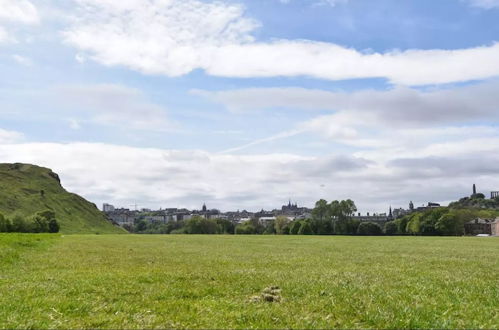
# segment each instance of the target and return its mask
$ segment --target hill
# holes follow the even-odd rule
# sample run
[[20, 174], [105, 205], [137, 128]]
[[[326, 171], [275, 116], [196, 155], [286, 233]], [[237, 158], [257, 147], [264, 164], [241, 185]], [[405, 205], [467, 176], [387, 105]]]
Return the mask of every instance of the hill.
[[468, 197], [461, 198], [460, 200], [449, 204], [449, 207], [454, 208], [465, 208], [499, 210], [499, 197], [494, 198], [490, 199], [485, 198], [485, 195], [481, 193], [477, 193]]
[[58, 175], [49, 169], [32, 165], [15, 163], [17, 164], [0, 164], [0, 212], [6, 216], [18, 214], [26, 217], [47, 209], [53, 210], [61, 227], [61, 232], [66, 234], [77, 233], [124, 233], [125, 231], [109, 222], [103, 213], [99, 211], [97, 207], [80, 196], [66, 191], [62, 186]]

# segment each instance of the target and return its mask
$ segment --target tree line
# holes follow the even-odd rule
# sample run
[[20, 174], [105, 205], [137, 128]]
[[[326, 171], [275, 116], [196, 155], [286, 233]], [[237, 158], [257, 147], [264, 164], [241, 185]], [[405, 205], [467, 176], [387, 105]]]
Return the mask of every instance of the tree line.
[[499, 211], [482, 209], [468, 208], [441, 207], [421, 212], [416, 212], [405, 216], [385, 224], [385, 233], [389, 235], [415, 235], [438, 236], [461, 236], [465, 234], [465, 223], [476, 218], [494, 218], [499, 216]]
[[58, 233], [60, 229], [60, 226], [56, 219], [55, 211], [47, 210], [45, 211], [38, 212], [34, 215], [29, 217], [24, 217], [20, 215], [15, 215], [10, 218], [5, 217], [4, 215], [0, 213], [0, 232], [7, 233]]
[[275, 220], [264, 224], [257, 219], [252, 219], [237, 225], [226, 219], [206, 219], [200, 216], [196, 216], [184, 221], [173, 221], [165, 224], [159, 223], [149, 223], [143, 220], [138, 220], [135, 225], [126, 227], [130, 232], [142, 234], [236, 234], [251, 235], [255, 234], [298, 235], [367, 235], [371, 236], [382, 235], [434, 235], [457, 236], [464, 235], [464, 224], [477, 217], [492, 218], [499, 215], [499, 211], [478, 209], [441, 207], [420, 212], [415, 212], [400, 218], [386, 222], [383, 226], [373, 222], [362, 222], [354, 218], [357, 208], [353, 200], [334, 201], [330, 202], [322, 199], [317, 201], [312, 211], [311, 218], [291, 221], [287, 216], [277, 216]]
[[251, 219], [240, 224], [235, 224], [228, 220], [224, 219], [206, 219], [200, 216], [195, 216], [190, 219], [183, 221], [175, 221], [164, 224], [160, 223], [149, 223], [143, 220], [139, 220], [132, 226], [124, 227], [131, 232], [142, 234], [241, 234], [245, 235], [260, 234], [295, 235], [380, 235], [384, 232], [381, 227], [374, 223], [362, 223], [352, 217], [358, 209], [352, 200], [333, 201], [330, 203], [324, 200], [320, 200], [316, 204], [312, 212], [312, 217], [308, 219], [297, 220], [291, 221], [287, 216], [277, 216], [274, 221], [270, 221], [264, 224], [257, 219]]

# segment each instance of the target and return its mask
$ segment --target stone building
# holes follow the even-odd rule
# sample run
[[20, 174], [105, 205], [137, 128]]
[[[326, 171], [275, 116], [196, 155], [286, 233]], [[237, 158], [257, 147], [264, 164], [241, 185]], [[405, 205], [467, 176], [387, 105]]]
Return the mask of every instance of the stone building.
[[487, 219], [477, 218], [464, 224], [465, 230], [465, 235], [477, 235], [482, 234], [495, 235], [499, 235], [499, 218], [495, 219]]

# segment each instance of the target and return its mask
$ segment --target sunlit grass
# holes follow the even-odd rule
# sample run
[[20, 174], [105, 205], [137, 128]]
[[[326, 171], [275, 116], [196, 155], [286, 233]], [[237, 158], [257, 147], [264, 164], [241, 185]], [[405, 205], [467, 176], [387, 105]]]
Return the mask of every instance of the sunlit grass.
[[[153, 328], [333, 328], [499, 328], [499, 240], [494, 238], [356, 237], [250, 236], [137, 236], [130, 235], [99, 236], [0, 235], [0, 327], [7, 328]], [[282, 300], [272, 303], [250, 299], [269, 286], [279, 286]]]

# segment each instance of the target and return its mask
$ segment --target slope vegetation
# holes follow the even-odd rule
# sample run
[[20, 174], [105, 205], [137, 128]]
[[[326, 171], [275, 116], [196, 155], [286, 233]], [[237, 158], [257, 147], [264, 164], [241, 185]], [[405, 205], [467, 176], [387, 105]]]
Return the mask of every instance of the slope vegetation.
[[49, 209], [55, 211], [57, 220], [61, 226], [61, 232], [66, 234], [75, 233], [124, 233], [125, 231], [109, 222], [103, 213], [98, 210], [96, 206], [78, 195], [67, 192], [62, 186], [58, 175], [49, 169], [32, 165], [15, 163], [17, 164], [0, 164], [0, 212], [6, 216], [20, 215], [27, 217], [44, 210]]

